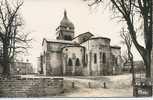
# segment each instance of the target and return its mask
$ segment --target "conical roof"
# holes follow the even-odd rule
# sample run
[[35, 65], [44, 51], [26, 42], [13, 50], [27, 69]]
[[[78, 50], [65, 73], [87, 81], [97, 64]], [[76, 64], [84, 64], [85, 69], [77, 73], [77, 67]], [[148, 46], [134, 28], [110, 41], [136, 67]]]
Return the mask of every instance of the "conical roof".
[[68, 19], [66, 9], [64, 12], [64, 16], [61, 22], [60, 21], [60, 26], [71, 27], [69, 28], [74, 28], [74, 24]]

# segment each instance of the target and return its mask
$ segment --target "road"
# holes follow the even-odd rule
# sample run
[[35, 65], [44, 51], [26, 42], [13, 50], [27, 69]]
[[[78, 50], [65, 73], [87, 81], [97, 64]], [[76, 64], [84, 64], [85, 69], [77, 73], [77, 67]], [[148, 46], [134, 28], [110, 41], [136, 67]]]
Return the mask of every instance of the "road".
[[[89, 77], [64, 77], [64, 86], [65, 92], [61, 95], [59, 96], [74, 97], [132, 97], [132, 92], [131, 79], [131, 75], [129, 74], [126, 75], [110, 76]], [[72, 82], [74, 82], [74, 88], [72, 88]], [[106, 83], [106, 87], [108, 88], [104, 88], [104, 82]]]
[[[132, 88], [131, 84], [132, 76], [131, 74], [125, 74], [125, 75], [107, 76], [88, 76], [80, 76], [62, 77], [63, 79], [64, 77], [64, 93], [56, 96], [61, 97], [132, 97]], [[50, 77], [48, 76], [40, 76], [26, 75], [21, 76], [24, 77], [30, 78], [34, 77], [37, 78]], [[104, 82], [106, 83], [106, 87], [108, 88], [104, 88]], [[72, 85], [72, 84], [74, 83], [74, 89]]]

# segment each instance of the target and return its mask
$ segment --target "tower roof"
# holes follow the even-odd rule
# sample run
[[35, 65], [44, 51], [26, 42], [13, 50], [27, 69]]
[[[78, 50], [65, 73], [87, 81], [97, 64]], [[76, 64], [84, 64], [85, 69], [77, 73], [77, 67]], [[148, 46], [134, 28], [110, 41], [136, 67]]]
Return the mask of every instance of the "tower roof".
[[74, 28], [74, 24], [68, 19], [66, 9], [64, 12], [64, 16], [61, 22], [60, 21], [60, 26], [62, 26]]

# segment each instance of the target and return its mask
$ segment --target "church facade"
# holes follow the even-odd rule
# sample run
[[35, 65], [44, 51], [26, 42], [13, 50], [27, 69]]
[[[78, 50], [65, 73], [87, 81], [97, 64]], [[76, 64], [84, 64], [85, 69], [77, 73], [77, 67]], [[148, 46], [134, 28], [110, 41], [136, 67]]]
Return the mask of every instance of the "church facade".
[[68, 19], [66, 11], [65, 10], [64, 15], [64, 16], [59, 26], [56, 30], [56, 40], [51, 40], [44, 38], [42, 44], [42, 53], [40, 57], [39, 58], [39, 64], [38, 69], [39, 67], [39, 72], [44, 75], [55, 76], [72, 76], [70, 75], [78, 76], [82, 76], [86, 75], [91, 76], [97, 76], [106, 75], [119, 74], [121, 71], [121, 48], [118, 46], [111, 46], [110, 43], [111, 39], [104, 37], [95, 37], [92, 33], [88, 32], [83, 33], [75, 37], [75, 28], [73, 23]]

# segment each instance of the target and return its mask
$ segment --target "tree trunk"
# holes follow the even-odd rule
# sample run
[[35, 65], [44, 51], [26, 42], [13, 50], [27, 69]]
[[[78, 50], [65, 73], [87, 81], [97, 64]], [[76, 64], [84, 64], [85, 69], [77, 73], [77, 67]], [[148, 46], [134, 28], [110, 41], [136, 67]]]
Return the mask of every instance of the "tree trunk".
[[133, 56], [130, 60], [131, 60], [131, 67], [132, 77], [132, 81], [133, 91], [133, 95], [135, 95], [135, 72], [133, 60]]
[[4, 77], [6, 77], [10, 76], [10, 64], [8, 52], [8, 44], [7, 46], [8, 42], [7, 44], [8, 41], [7, 41], [3, 43], [3, 73]]
[[[147, 59], [144, 59], [145, 66], [146, 70], [146, 75], [145, 75], [147, 79], [149, 79], [150, 81], [151, 77], [151, 54], [150, 50], [147, 50], [146, 53], [145, 58]], [[147, 90], [149, 94], [147, 95], [152, 96], [152, 88], [148, 88]], [[152, 86], [151, 85], [151, 87], [152, 87]]]
[[132, 84], [134, 87], [135, 79], [135, 71], [133, 62], [133, 58], [129, 59], [131, 60], [130, 63], [131, 61], [131, 66], [132, 78]]
[[146, 78], [151, 78], [151, 54], [150, 50], [146, 50], [146, 53], [144, 59], [143, 57], [144, 61], [144, 62], [146, 70], [145, 69], [146, 72], [146, 76], [145, 74]]

